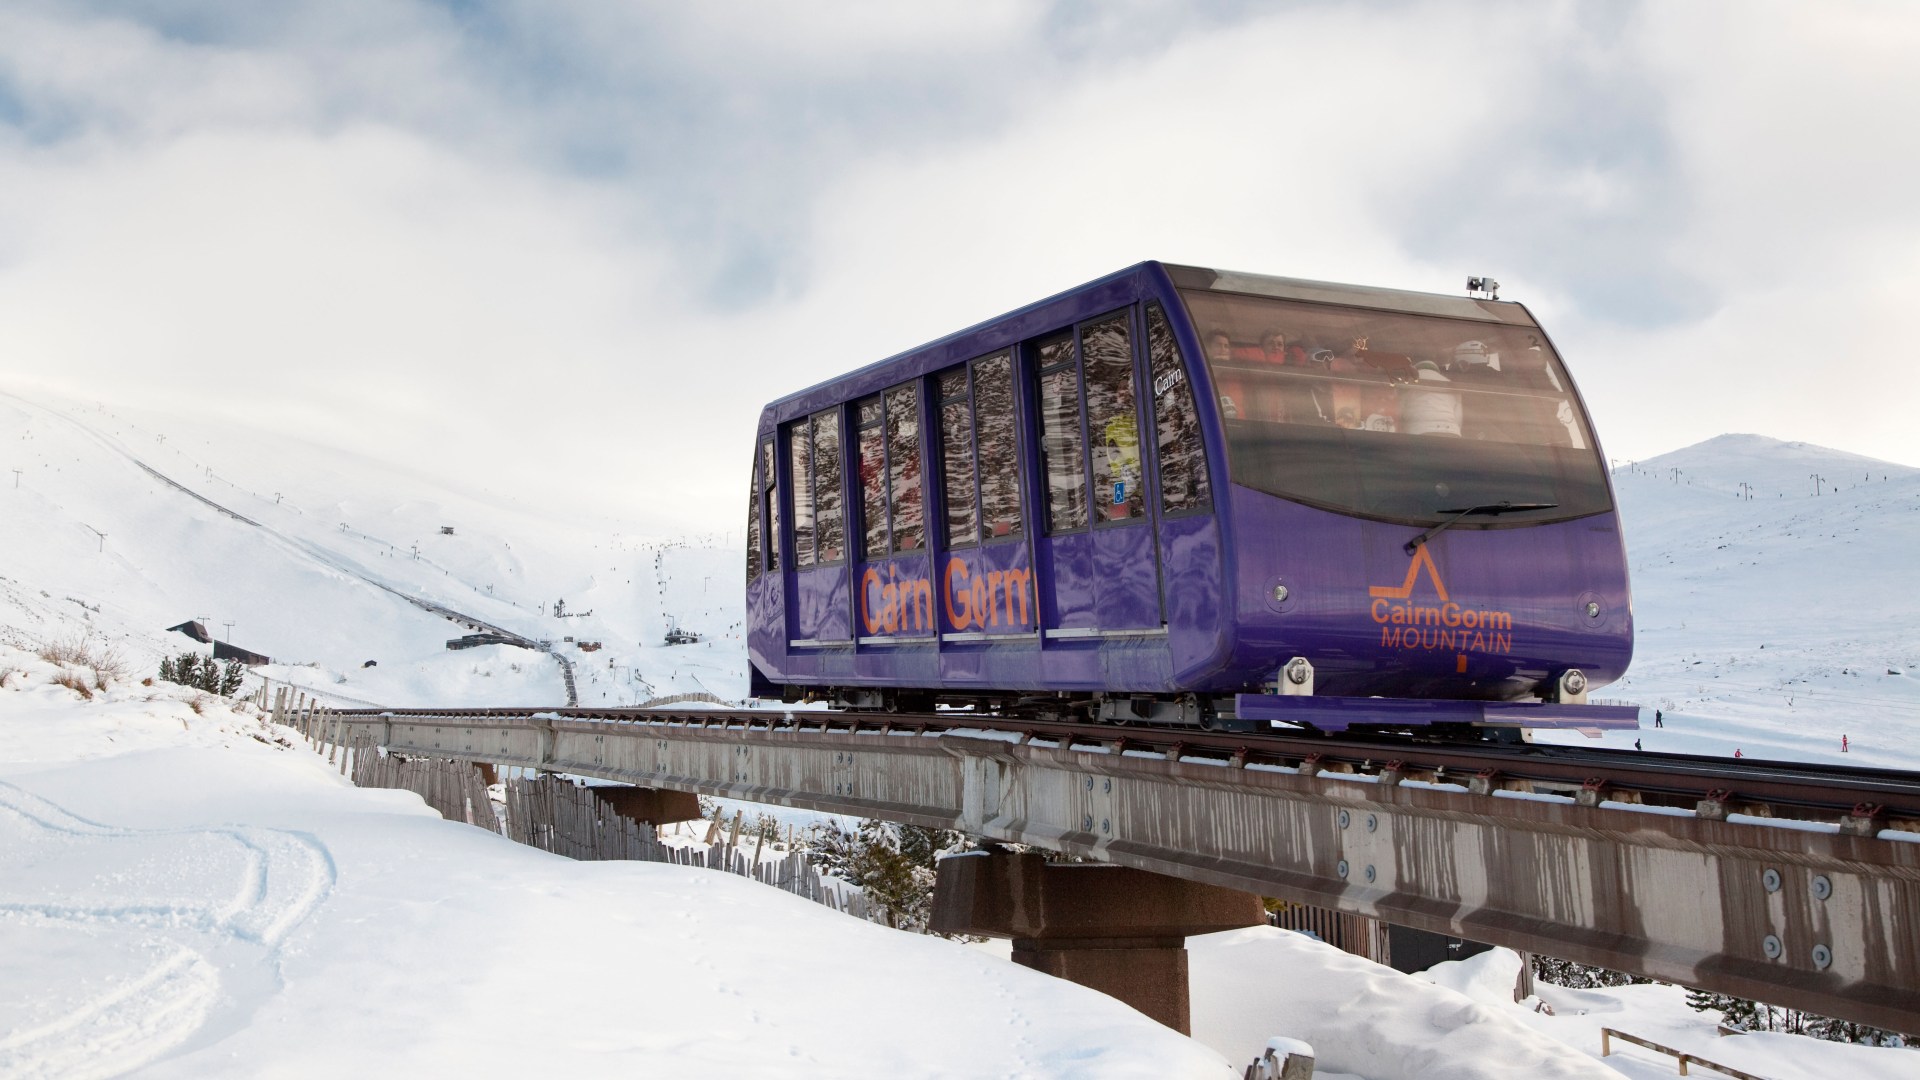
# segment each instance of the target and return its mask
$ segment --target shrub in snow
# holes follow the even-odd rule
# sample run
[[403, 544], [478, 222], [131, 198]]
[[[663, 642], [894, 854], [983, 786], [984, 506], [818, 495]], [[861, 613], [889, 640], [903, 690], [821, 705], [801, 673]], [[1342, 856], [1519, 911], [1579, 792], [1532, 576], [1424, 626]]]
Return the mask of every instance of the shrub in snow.
[[1687, 1004], [1698, 1012], [1720, 1012], [1724, 1025], [1749, 1031], [1763, 1031], [1802, 1035], [1829, 1041], [1896, 1047], [1908, 1045], [1900, 1034], [1856, 1023], [1697, 989], [1689, 989], [1686, 996]]
[[1535, 978], [1554, 985], [1575, 989], [1588, 989], [1652, 983], [1654, 979], [1534, 953], [1532, 957], [1532, 967]]
[[244, 665], [238, 660], [229, 660], [223, 665], [209, 657], [188, 650], [175, 659], [163, 659], [157, 675], [163, 680], [225, 696], [234, 696], [241, 687], [245, 672]]
[[975, 846], [963, 833], [869, 819], [861, 821], [852, 833], [835, 824], [817, 827], [811, 832], [806, 847], [816, 867], [824, 874], [841, 879], [861, 889], [869, 901], [886, 909], [888, 925], [903, 929], [924, 932], [930, 919], [936, 860], [941, 854], [970, 849]]
[[37, 651], [40, 659], [64, 667], [90, 668], [95, 675], [95, 689], [103, 689], [106, 680], [125, 677], [130, 672], [125, 659], [111, 646], [97, 647], [84, 636], [74, 636], [60, 641], [43, 644]]

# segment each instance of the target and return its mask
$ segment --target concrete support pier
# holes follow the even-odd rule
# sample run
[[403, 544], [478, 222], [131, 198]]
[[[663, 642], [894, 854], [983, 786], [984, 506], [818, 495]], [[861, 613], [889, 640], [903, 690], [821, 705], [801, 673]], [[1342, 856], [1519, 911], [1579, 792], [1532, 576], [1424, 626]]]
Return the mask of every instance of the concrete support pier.
[[983, 850], [947, 858], [938, 867], [931, 926], [936, 931], [1013, 939], [1013, 961], [1111, 995], [1183, 1034], [1191, 1034], [1186, 937], [1266, 923], [1262, 900], [1254, 894], [1128, 868], [1099, 864], [1046, 863], [1040, 855]]
[[597, 786], [588, 789], [613, 811], [632, 821], [658, 826], [701, 819], [697, 795], [691, 792], [624, 786]]

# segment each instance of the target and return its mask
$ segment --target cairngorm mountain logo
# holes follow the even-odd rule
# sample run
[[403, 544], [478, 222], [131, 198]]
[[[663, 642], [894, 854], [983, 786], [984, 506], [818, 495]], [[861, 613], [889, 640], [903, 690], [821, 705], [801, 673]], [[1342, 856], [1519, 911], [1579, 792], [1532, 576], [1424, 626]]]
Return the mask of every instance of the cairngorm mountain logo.
[[[1398, 586], [1370, 586], [1370, 616], [1381, 628], [1381, 646], [1412, 651], [1446, 651], [1459, 653], [1458, 668], [1464, 672], [1468, 652], [1511, 653], [1513, 617], [1510, 611], [1466, 606], [1452, 598], [1426, 544], [1415, 548], [1403, 583]], [[1431, 603], [1415, 597], [1423, 571], [1433, 593]]]

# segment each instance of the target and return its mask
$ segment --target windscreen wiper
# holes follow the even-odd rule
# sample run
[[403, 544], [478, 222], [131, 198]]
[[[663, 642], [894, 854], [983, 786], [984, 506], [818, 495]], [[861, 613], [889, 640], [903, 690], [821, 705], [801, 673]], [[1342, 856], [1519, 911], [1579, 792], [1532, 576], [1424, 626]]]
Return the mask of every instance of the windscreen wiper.
[[1454, 515], [1441, 523], [1426, 530], [1402, 546], [1405, 553], [1412, 556], [1421, 545], [1467, 516], [1479, 514], [1494, 515], [1511, 512], [1553, 509], [1557, 507], [1557, 503], [1519, 503], [1504, 501], [1499, 503], [1474, 505], [1464, 508], [1439, 509], [1438, 513]]

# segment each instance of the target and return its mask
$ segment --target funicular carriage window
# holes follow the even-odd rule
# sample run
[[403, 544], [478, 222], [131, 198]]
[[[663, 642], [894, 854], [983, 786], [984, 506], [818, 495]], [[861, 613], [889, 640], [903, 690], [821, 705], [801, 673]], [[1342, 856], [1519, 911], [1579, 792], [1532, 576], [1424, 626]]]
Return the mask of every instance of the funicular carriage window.
[[918, 393], [915, 385], [910, 384], [888, 391], [885, 396], [892, 548], [896, 553], [921, 550], [925, 547], [924, 502], [920, 485], [922, 473], [920, 455]]
[[1019, 482], [1019, 452], [1014, 407], [1011, 354], [1002, 353], [973, 362], [975, 440], [978, 450], [981, 520], [987, 539], [1018, 535], [1022, 527]]
[[759, 453], [757, 447], [754, 456], [754, 464], [751, 470], [750, 493], [747, 527], [747, 582], [755, 581], [762, 571], [762, 556], [760, 548], [760, 500], [762, 496], [762, 478], [759, 466]]
[[1191, 385], [1168, 319], [1159, 303], [1148, 303], [1146, 314], [1163, 512], [1168, 514], [1209, 508], [1210, 490], [1203, 443]]
[[858, 407], [857, 457], [862, 498], [863, 554], [868, 558], [884, 557], [888, 552], [889, 528], [887, 514], [887, 479], [885, 457], [884, 409], [880, 397], [861, 402]]
[[840, 451], [840, 416], [837, 408], [814, 415], [811, 421], [813, 436], [813, 466], [817, 561], [821, 564], [839, 563], [844, 557], [844, 516], [842, 506], [842, 469]]
[[789, 432], [794, 550], [795, 568], [806, 568], [814, 565], [814, 513], [811, 478], [809, 425], [805, 420], [793, 425]]
[[[1458, 508], [1509, 503], [1517, 508], [1496, 523], [1508, 526], [1567, 519], [1606, 511], [1612, 504], [1601, 462], [1577, 401], [1550, 347], [1534, 327], [1484, 318], [1317, 303], [1239, 293], [1182, 290], [1221, 398], [1229, 475], [1235, 483], [1280, 497], [1383, 520], [1430, 525], [1456, 515]], [[1251, 404], [1243, 411], [1228, 404], [1242, 396]]]
[[1080, 328], [1084, 356], [1088, 430], [1092, 445], [1093, 489], [1097, 521], [1124, 521], [1145, 515], [1131, 334], [1125, 313]]
[[968, 391], [967, 369], [961, 368], [939, 375], [942, 489], [945, 506], [945, 542], [948, 547], [973, 545], [978, 539], [975, 494], [972, 412]]
[[761, 472], [766, 484], [765, 504], [767, 512], [767, 532], [768, 538], [767, 565], [768, 571], [778, 571], [781, 566], [780, 552], [782, 539], [779, 489], [775, 467], [775, 443], [770, 439], [761, 443]]
[[1038, 376], [1043, 465], [1048, 487], [1048, 532], [1057, 533], [1085, 527], [1087, 520], [1084, 455], [1080, 419], [1080, 386], [1077, 357], [1071, 333], [1038, 344]]

